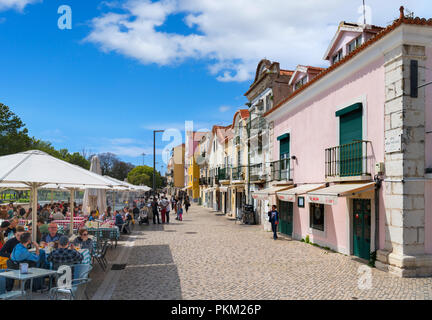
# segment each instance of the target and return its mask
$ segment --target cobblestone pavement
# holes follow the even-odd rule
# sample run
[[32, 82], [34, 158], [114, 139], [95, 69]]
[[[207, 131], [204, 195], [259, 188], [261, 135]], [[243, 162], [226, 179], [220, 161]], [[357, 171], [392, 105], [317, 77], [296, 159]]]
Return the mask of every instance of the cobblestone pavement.
[[229, 300], [272, 299], [432, 299], [432, 278], [403, 279], [372, 268], [372, 289], [362, 290], [358, 288], [358, 268], [365, 265], [353, 257], [331, 252], [303, 243], [286, 239], [273, 240], [271, 233], [264, 232], [262, 226], [241, 225], [215, 212], [195, 205], [184, 216], [183, 222], [173, 221], [168, 225], [135, 226], [134, 234], [136, 238], [128, 259], [126, 269], [119, 271], [109, 271], [121, 273], [111, 298], [118, 300], [141, 299], [225, 299]]

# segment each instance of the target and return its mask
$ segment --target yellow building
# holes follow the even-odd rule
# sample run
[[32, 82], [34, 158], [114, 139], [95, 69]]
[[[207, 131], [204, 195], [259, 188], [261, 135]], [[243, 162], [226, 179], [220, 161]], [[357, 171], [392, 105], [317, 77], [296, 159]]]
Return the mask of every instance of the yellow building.
[[198, 202], [200, 195], [200, 186], [199, 182], [200, 176], [200, 168], [199, 164], [201, 156], [199, 145], [200, 140], [207, 132], [187, 132], [187, 144], [186, 148], [187, 164], [187, 193], [191, 201]]
[[184, 168], [185, 164], [184, 162], [185, 156], [185, 144], [183, 144], [173, 148], [173, 163], [174, 161], [173, 168], [173, 184], [176, 192], [184, 188], [185, 184]]

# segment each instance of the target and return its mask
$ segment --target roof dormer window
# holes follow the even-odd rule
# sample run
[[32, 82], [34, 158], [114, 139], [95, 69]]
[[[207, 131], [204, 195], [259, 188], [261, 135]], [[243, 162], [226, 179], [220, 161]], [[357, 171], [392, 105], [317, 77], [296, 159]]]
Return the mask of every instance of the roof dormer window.
[[307, 76], [305, 76], [303, 77], [295, 83], [295, 90], [297, 90], [301, 88], [302, 86], [306, 84], [307, 80]]
[[360, 35], [360, 36], [356, 38], [347, 45], [347, 54], [349, 54], [362, 45], [362, 35]]
[[343, 58], [343, 53], [341, 48], [332, 58], [332, 64], [334, 64], [338, 62]]

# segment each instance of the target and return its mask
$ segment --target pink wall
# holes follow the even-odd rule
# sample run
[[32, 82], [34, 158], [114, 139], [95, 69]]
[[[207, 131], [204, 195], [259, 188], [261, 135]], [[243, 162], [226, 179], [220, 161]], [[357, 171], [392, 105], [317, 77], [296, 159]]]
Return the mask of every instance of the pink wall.
[[309, 232], [310, 220], [309, 216], [310, 214], [308, 205], [303, 208], [299, 208], [295, 203], [294, 206], [293, 214], [294, 226], [294, 234], [301, 239], [309, 235], [312, 242], [319, 242], [330, 247], [335, 250], [337, 249], [341, 251], [345, 250], [349, 252], [349, 244], [347, 241], [347, 232], [346, 227], [347, 223], [346, 204], [346, 199], [340, 198], [337, 205], [331, 206], [325, 206], [325, 218], [324, 218], [326, 237], [315, 234], [315, 232]]
[[[425, 247], [426, 253], [432, 254], [432, 186], [432, 182], [427, 182], [425, 189]], [[426, 132], [432, 131], [432, 85], [430, 85], [425, 87], [426, 99], [426, 108], [425, 112], [426, 124]], [[432, 133], [426, 135], [425, 143], [426, 160], [426, 168], [432, 168]], [[426, 64], [426, 82], [432, 82], [432, 48], [428, 48], [426, 52], [427, 59]]]
[[[374, 176], [374, 167], [376, 162], [384, 162], [384, 111], [385, 97], [384, 58], [380, 58], [342, 83], [337, 84], [319, 96], [301, 106], [295, 111], [276, 120], [274, 128], [273, 157], [275, 161], [279, 159], [279, 144], [277, 137], [290, 132], [290, 156], [296, 156], [297, 160], [292, 160], [292, 177], [295, 184], [314, 183], [320, 183], [325, 181], [325, 149], [339, 145], [339, 119], [335, 115], [336, 111], [353, 103], [362, 102], [363, 97], [367, 100], [364, 109], [367, 113], [366, 121], [363, 125], [365, 131], [363, 138], [371, 141], [371, 146], [368, 151], [368, 169]], [[340, 248], [348, 247], [347, 238], [347, 217], [345, 200], [341, 198], [337, 206], [326, 206], [326, 229], [327, 239], [318, 239]], [[294, 233], [304, 237], [309, 232], [309, 213], [307, 208], [299, 210], [295, 204], [294, 216]], [[380, 191], [380, 248], [384, 245], [385, 208], [384, 203], [384, 186]]]
[[338, 119], [334, 114], [339, 108], [348, 107], [350, 103], [361, 102], [362, 96], [366, 96], [367, 102], [367, 123], [362, 125], [367, 127], [366, 138], [372, 142], [369, 164], [373, 174], [375, 161], [384, 161], [384, 74], [383, 59], [379, 59], [343, 83], [339, 83], [313, 100], [301, 106], [295, 111], [276, 120], [274, 129], [273, 154], [274, 161], [279, 160], [279, 145], [277, 137], [289, 132], [291, 136], [291, 154], [296, 156], [298, 160], [292, 161], [294, 183], [305, 183], [322, 182], [325, 178], [325, 149], [339, 145]]

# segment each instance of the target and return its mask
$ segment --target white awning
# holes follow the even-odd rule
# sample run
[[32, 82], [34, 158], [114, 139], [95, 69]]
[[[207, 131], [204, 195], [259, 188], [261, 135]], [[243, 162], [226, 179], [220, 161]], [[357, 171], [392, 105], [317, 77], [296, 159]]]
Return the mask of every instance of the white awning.
[[278, 192], [285, 190], [291, 189], [294, 187], [292, 186], [275, 186], [269, 188], [257, 191], [252, 192], [252, 197], [257, 200], [268, 200], [269, 196], [274, 195]]
[[310, 202], [323, 204], [330, 205], [337, 205], [339, 197], [344, 197], [351, 196], [357, 193], [360, 193], [372, 190], [375, 188], [375, 181], [370, 183], [358, 184], [337, 184], [332, 186], [307, 193], [307, 200]]
[[219, 190], [221, 192], [227, 192], [228, 191], [228, 187], [220, 187]]
[[290, 202], [295, 202], [296, 200], [296, 196], [299, 195], [305, 194], [319, 189], [325, 188], [326, 184], [305, 184], [291, 189], [279, 192], [277, 192], [278, 199], [283, 201]]

